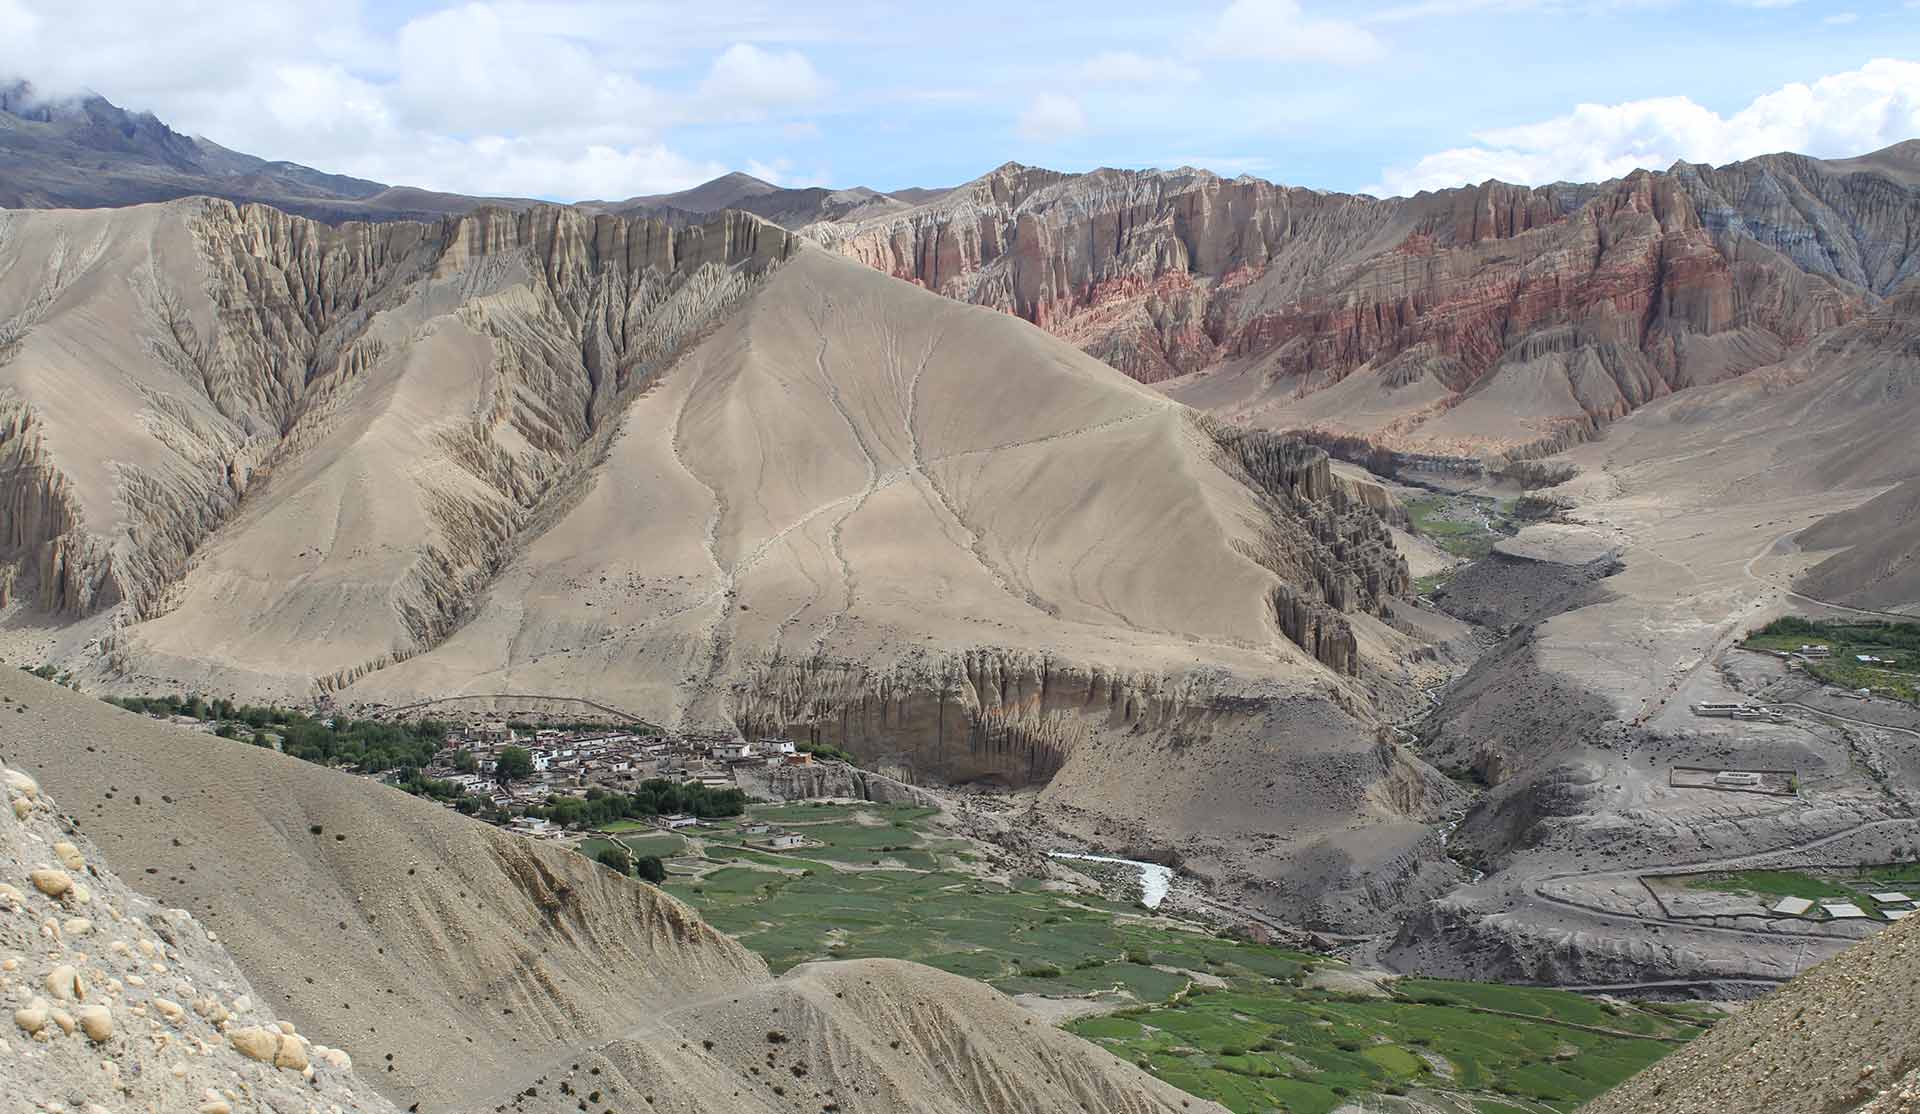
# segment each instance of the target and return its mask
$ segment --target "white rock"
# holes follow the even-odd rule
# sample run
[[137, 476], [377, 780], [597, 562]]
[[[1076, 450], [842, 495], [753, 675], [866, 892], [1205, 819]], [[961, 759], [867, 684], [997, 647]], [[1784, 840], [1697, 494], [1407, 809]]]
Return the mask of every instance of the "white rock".
[[40, 892], [50, 897], [59, 898], [69, 893], [73, 888], [73, 880], [65, 871], [54, 869], [37, 869], [30, 872], [29, 876], [32, 883]]
[[76, 845], [70, 842], [62, 841], [54, 844], [52, 849], [55, 855], [68, 870], [76, 872], [83, 871], [86, 865], [84, 858]]

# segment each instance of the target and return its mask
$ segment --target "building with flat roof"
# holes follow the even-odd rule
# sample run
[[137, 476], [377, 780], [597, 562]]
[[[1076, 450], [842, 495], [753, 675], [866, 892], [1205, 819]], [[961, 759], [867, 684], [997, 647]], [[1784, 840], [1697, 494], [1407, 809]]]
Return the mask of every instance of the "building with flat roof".
[[1769, 908], [1771, 912], [1784, 915], [1799, 916], [1806, 914], [1813, 906], [1813, 900], [1796, 897], [1784, 897]]
[[1861, 919], [1867, 917], [1867, 913], [1856, 904], [1849, 902], [1830, 902], [1822, 904], [1822, 908], [1832, 919]]
[[1876, 902], [1882, 905], [1905, 904], [1913, 904], [1913, 898], [1905, 892], [1893, 891], [1871, 893], [1869, 896]]

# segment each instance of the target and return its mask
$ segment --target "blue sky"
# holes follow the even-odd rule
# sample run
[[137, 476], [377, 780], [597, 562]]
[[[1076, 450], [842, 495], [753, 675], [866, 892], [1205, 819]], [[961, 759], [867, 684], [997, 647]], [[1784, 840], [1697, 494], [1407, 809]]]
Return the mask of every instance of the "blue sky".
[[1595, 178], [1684, 158], [1718, 163], [1784, 147], [1834, 157], [1920, 135], [1920, 0], [1230, 0], [1193, 4], [971, 2], [966, 4], [525, 2], [355, 4], [0, 0], [0, 74], [18, 74], [55, 93], [85, 87], [237, 149], [388, 181], [452, 190], [568, 200], [665, 192], [737, 168], [789, 185], [950, 186], [1010, 159], [1064, 169], [1191, 164], [1327, 189], [1401, 192], [1493, 177], [1521, 181]]

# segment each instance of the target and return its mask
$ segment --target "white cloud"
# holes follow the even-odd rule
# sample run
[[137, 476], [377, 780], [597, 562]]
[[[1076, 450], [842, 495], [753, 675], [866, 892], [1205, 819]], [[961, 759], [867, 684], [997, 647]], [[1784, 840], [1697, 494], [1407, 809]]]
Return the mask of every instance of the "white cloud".
[[1317, 61], [1351, 65], [1374, 61], [1386, 54], [1384, 44], [1368, 30], [1348, 21], [1311, 17], [1297, 0], [1233, 0], [1210, 28], [1199, 37], [1197, 45], [1201, 52], [1221, 57], [1275, 61]]
[[1016, 120], [1016, 132], [1023, 138], [1036, 142], [1051, 143], [1087, 132], [1088, 124], [1083, 108], [1076, 99], [1062, 94], [1048, 92], [1037, 95]]
[[1567, 115], [1535, 124], [1474, 133], [1476, 145], [1437, 152], [1409, 166], [1389, 168], [1367, 192], [1389, 195], [1475, 183], [1492, 178], [1529, 185], [1561, 180], [1594, 181], [1623, 175], [1636, 168], [1661, 169], [1679, 160], [1717, 164], [1784, 150], [1825, 157], [1854, 156], [1920, 135], [1920, 63], [1882, 58], [1855, 70], [1824, 77], [1810, 84], [1793, 84], [1762, 96], [1726, 118], [1684, 97], [1666, 97], [1606, 105], [1582, 104]]
[[746, 43], [736, 43], [716, 58], [697, 96], [722, 113], [734, 113], [750, 118], [803, 107], [826, 96], [831, 86], [799, 51], [771, 51]]
[[768, 21], [725, 2], [694, 12], [673, 12], [659, 5], [475, 0], [434, 5], [388, 29], [374, 31], [355, 2], [321, 5], [288, 0], [95, 0], [0, 0], [0, 78], [23, 75], [45, 94], [68, 95], [91, 89], [128, 108], [151, 110], [172, 125], [242, 151], [388, 182], [470, 193], [558, 198], [619, 197], [681, 189], [726, 171], [723, 164], [677, 152], [666, 137], [675, 127], [788, 114], [787, 106], [816, 103], [831, 87], [803, 54], [767, 44], [779, 36], [808, 37], [803, 28]]
[[1197, 81], [1201, 74], [1192, 67], [1170, 59], [1150, 57], [1129, 51], [1107, 51], [1094, 56], [1076, 68], [1079, 81], [1091, 84], [1154, 86]]

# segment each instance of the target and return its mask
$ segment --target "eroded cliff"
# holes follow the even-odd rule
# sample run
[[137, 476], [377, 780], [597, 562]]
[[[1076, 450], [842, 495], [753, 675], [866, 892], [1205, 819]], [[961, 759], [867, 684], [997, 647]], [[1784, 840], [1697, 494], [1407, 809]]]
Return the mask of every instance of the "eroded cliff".
[[[1920, 268], [1910, 230], [1920, 206], [1910, 153], [1901, 148], [1843, 163], [1774, 155], [1717, 169], [1687, 164], [1596, 185], [1511, 186], [1497, 182], [1394, 200], [1330, 194], [1190, 170], [1061, 174], [1010, 164], [925, 206], [863, 221], [809, 226], [804, 233], [875, 268], [947, 295], [1021, 315], [1147, 383], [1210, 372], [1175, 392], [1197, 406], [1278, 428], [1328, 428], [1392, 448], [1471, 456], [1560, 449], [1656, 397], [1770, 364], [1811, 337], [1869, 309]], [[1360, 371], [1365, 381], [1309, 402]]]

